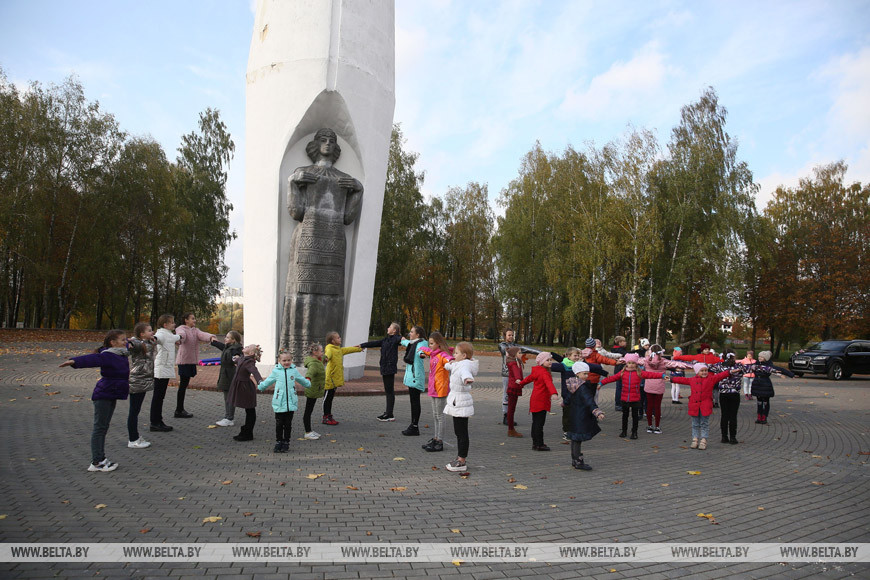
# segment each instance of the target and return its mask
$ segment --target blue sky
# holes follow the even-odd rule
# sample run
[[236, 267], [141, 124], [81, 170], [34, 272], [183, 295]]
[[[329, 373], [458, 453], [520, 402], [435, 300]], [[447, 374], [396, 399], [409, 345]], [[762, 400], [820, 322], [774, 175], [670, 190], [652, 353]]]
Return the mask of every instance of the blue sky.
[[[740, 141], [738, 156], [748, 164], [761, 188], [758, 203], [762, 207], [778, 184], [794, 185], [817, 164], [845, 159], [850, 166], [849, 180], [870, 182], [870, 25], [870, 2], [857, 0], [825, 2], [652, 1], [616, 2], [396, 0], [396, 121], [402, 123], [409, 149], [420, 153], [419, 166], [426, 171], [425, 193], [441, 196], [448, 187], [474, 181], [488, 183], [492, 199], [517, 173], [521, 157], [539, 140], [546, 150], [561, 151], [566, 145], [603, 144], [620, 137], [630, 124], [654, 130], [665, 145], [682, 106], [698, 98], [703, 88], [712, 84], [729, 112], [728, 131]], [[29, 81], [58, 82], [71, 73], [78, 75], [90, 99], [96, 99], [133, 135], [151, 134], [173, 159], [182, 135], [194, 129], [198, 113], [208, 107], [219, 108], [237, 146], [227, 189], [234, 208], [232, 223], [239, 236], [228, 251], [229, 286], [241, 286], [243, 220], [245, 71], [253, 21], [252, 2], [188, 0], [171, 2], [3, 0], [0, 4], [0, 63], [9, 79], [24, 88]]]

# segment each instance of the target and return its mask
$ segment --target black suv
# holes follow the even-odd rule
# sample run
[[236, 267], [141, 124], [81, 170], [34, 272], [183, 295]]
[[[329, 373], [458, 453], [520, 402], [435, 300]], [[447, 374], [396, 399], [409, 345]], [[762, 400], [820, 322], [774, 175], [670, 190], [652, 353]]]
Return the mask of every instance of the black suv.
[[848, 378], [853, 374], [870, 374], [870, 340], [828, 340], [816, 344], [806, 349], [794, 353], [789, 360], [788, 368], [798, 376], [802, 376], [804, 373], [827, 374], [829, 379], [836, 380]]

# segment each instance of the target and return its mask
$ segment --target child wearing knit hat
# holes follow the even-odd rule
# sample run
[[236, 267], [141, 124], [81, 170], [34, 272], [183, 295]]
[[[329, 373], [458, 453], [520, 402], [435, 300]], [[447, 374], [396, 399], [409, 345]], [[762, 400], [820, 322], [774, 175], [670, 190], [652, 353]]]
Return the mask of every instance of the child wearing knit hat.
[[588, 382], [589, 366], [582, 362], [577, 362], [572, 367], [576, 377], [568, 379], [566, 387], [568, 392], [562, 400], [570, 419], [570, 424], [567, 436], [571, 443], [572, 464], [575, 469], [588, 471], [593, 468], [584, 460], [581, 448], [582, 442], [590, 440], [601, 430], [597, 423], [604, 418], [604, 414], [598, 407], [594, 400], [595, 386]]
[[533, 450], [540, 451], [550, 451], [549, 447], [544, 443], [543, 432], [547, 414], [551, 409], [551, 401], [558, 401], [559, 397], [552, 380], [550, 369], [553, 362], [550, 352], [541, 352], [536, 357], [537, 366], [533, 367], [529, 376], [515, 384], [523, 385], [534, 381], [532, 393], [530, 397], [530, 409], [533, 419], [532, 430]]

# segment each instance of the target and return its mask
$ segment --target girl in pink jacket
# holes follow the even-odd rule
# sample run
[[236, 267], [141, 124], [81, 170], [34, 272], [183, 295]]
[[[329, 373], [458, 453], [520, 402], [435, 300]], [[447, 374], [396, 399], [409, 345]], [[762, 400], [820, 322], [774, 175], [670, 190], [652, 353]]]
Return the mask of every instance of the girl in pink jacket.
[[199, 360], [199, 342], [210, 343], [215, 337], [196, 328], [196, 319], [194, 313], [186, 313], [183, 318], [183, 325], [176, 328], [176, 333], [180, 338], [176, 358], [176, 364], [178, 365], [179, 385], [177, 396], [177, 404], [174, 414], [174, 418], [190, 418], [194, 416], [185, 410], [184, 406], [186, 390], [191, 378], [197, 374], [197, 364]]
[[[647, 433], [661, 434], [660, 422], [661, 414], [661, 404], [665, 392], [667, 380], [663, 378], [654, 378], [644, 380], [644, 391], [646, 395], [646, 415], [648, 423]], [[639, 363], [647, 371], [656, 372], [684, 368], [691, 368], [691, 364], [665, 359], [662, 355], [663, 349], [659, 344], [654, 344], [650, 348], [648, 357], [639, 359]], [[655, 417], [655, 426], [653, 426], [653, 417]]]

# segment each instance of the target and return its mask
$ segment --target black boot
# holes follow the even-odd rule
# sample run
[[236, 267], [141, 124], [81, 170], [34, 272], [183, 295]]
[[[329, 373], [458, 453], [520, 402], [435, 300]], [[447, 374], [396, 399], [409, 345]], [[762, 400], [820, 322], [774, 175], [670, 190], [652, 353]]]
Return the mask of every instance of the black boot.
[[239, 435], [232, 437], [237, 441], [248, 441], [253, 440], [253, 428], [246, 425], [241, 428]]
[[627, 436], [627, 432], [624, 428], [619, 434], [618, 436], [621, 438], [625, 438]]
[[278, 440], [275, 444], [273, 450], [274, 453], [280, 453], [284, 452], [282, 441]]
[[425, 451], [432, 452], [438, 452], [443, 451], [443, 441], [433, 439], [422, 447]]
[[503, 416], [503, 420], [502, 425], [507, 426], [507, 413], [504, 413]]
[[419, 436], [420, 434], [419, 430], [418, 425], [414, 424], [410, 424], [406, 429], [402, 431], [402, 434], [406, 436]]
[[637, 431], [635, 430], [633, 430], [630, 436], [630, 439], [634, 440], [638, 439]]
[[575, 469], [587, 471], [592, 470], [592, 467], [584, 462], [583, 456], [581, 454], [580, 458], [574, 462], [574, 467]]

